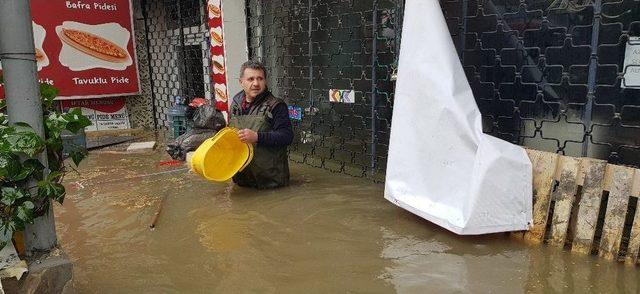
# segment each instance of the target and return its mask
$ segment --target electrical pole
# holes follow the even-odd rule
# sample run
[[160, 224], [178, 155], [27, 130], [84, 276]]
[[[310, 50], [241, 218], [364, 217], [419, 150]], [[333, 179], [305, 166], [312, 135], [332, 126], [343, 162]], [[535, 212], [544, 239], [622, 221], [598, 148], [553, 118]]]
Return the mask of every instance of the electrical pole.
[[[10, 123], [24, 122], [30, 125], [40, 137], [44, 138], [43, 111], [39, 88], [35, 55], [33, 31], [29, 0], [0, 0], [0, 57], [2, 64], [7, 111], [8, 118]], [[43, 216], [37, 218], [32, 225], [27, 225], [25, 232], [25, 246], [28, 253], [38, 250], [50, 250], [56, 245], [57, 241], [52, 205], [49, 205], [49, 211]], [[46, 152], [43, 152], [39, 159], [43, 165], [47, 166]]]

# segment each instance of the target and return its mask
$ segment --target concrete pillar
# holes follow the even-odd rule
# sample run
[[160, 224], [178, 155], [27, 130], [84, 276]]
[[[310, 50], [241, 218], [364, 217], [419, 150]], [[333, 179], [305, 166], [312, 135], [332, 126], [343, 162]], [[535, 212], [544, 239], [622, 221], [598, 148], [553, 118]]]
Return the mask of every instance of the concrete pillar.
[[[225, 46], [225, 53], [227, 72], [227, 84], [229, 96], [232, 97], [242, 89], [238, 82], [240, 66], [248, 60], [247, 33], [246, 13], [245, 1], [231, 0], [222, 0], [223, 18], [223, 31]], [[228, 104], [231, 105], [231, 100]]]
[[[29, 0], [0, 0], [0, 57], [3, 68], [4, 85], [9, 123], [23, 122], [27, 123], [33, 127], [37, 134], [44, 138], [43, 112], [38, 83], [31, 12]], [[47, 250], [53, 248], [57, 241], [52, 209], [49, 209], [49, 213], [36, 219], [34, 224], [26, 227], [25, 232], [26, 251], [31, 252], [35, 250]], [[39, 159], [47, 167], [46, 151]]]

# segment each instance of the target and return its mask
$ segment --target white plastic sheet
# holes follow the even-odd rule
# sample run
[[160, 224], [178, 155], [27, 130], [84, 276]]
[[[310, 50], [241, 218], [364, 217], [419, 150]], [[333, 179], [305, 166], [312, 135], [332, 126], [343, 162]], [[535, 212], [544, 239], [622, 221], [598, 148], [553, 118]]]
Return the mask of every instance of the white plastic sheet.
[[440, 7], [437, 0], [406, 0], [397, 85], [394, 106], [386, 177], [385, 198], [409, 211], [458, 234], [479, 234], [527, 229], [532, 217], [532, 174], [530, 161], [523, 148], [482, 133], [481, 116], [450, 36]]

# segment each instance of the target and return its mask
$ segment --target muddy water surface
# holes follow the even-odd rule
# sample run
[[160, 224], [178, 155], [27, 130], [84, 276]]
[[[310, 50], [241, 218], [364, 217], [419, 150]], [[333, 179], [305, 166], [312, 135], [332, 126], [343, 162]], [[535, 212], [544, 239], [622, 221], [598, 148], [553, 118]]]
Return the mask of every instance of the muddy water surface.
[[[269, 191], [260, 191], [207, 182], [184, 170], [185, 166], [159, 166], [159, 162], [169, 158], [160, 153], [134, 155], [96, 153], [90, 155], [80, 168], [81, 174], [67, 176], [68, 195], [63, 206], [56, 206], [56, 218], [60, 243], [74, 263], [75, 286], [78, 293], [489, 293], [639, 293], [638, 269], [588, 256], [580, 256], [545, 246], [528, 246], [511, 240], [503, 235], [479, 237], [460, 237], [447, 232], [383, 200], [383, 186], [369, 181], [331, 173], [301, 165], [292, 165], [292, 187]], [[155, 231], [148, 228], [163, 197], [164, 204]]]

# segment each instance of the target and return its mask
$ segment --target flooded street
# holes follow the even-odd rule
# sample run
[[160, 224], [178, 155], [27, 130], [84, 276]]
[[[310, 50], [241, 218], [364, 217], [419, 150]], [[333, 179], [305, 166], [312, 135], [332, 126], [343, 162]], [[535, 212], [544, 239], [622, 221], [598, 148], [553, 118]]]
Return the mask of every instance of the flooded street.
[[[527, 246], [502, 234], [478, 237], [456, 236], [393, 205], [383, 198], [383, 185], [302, 165], [292, 164], [292, 186], [277, 190], [261, 191], [208, 182], [187, 171], [184, 166], [160, 166], [159, 162], [169, 158], [159, 151], [154, 153], [132, 154], [92, 153], [81, 166], [79, 174], [70, 173], [65, 181], [68, 193], [64, 205], [55, 207], [59, 242], [74, 263], [74, 282], [77, 293], [462, 293], [639, 293], [638, 268], [580, 255], [545, 246]], [[163, 197], [163, 209], [154, 230], [148, 228]]]

